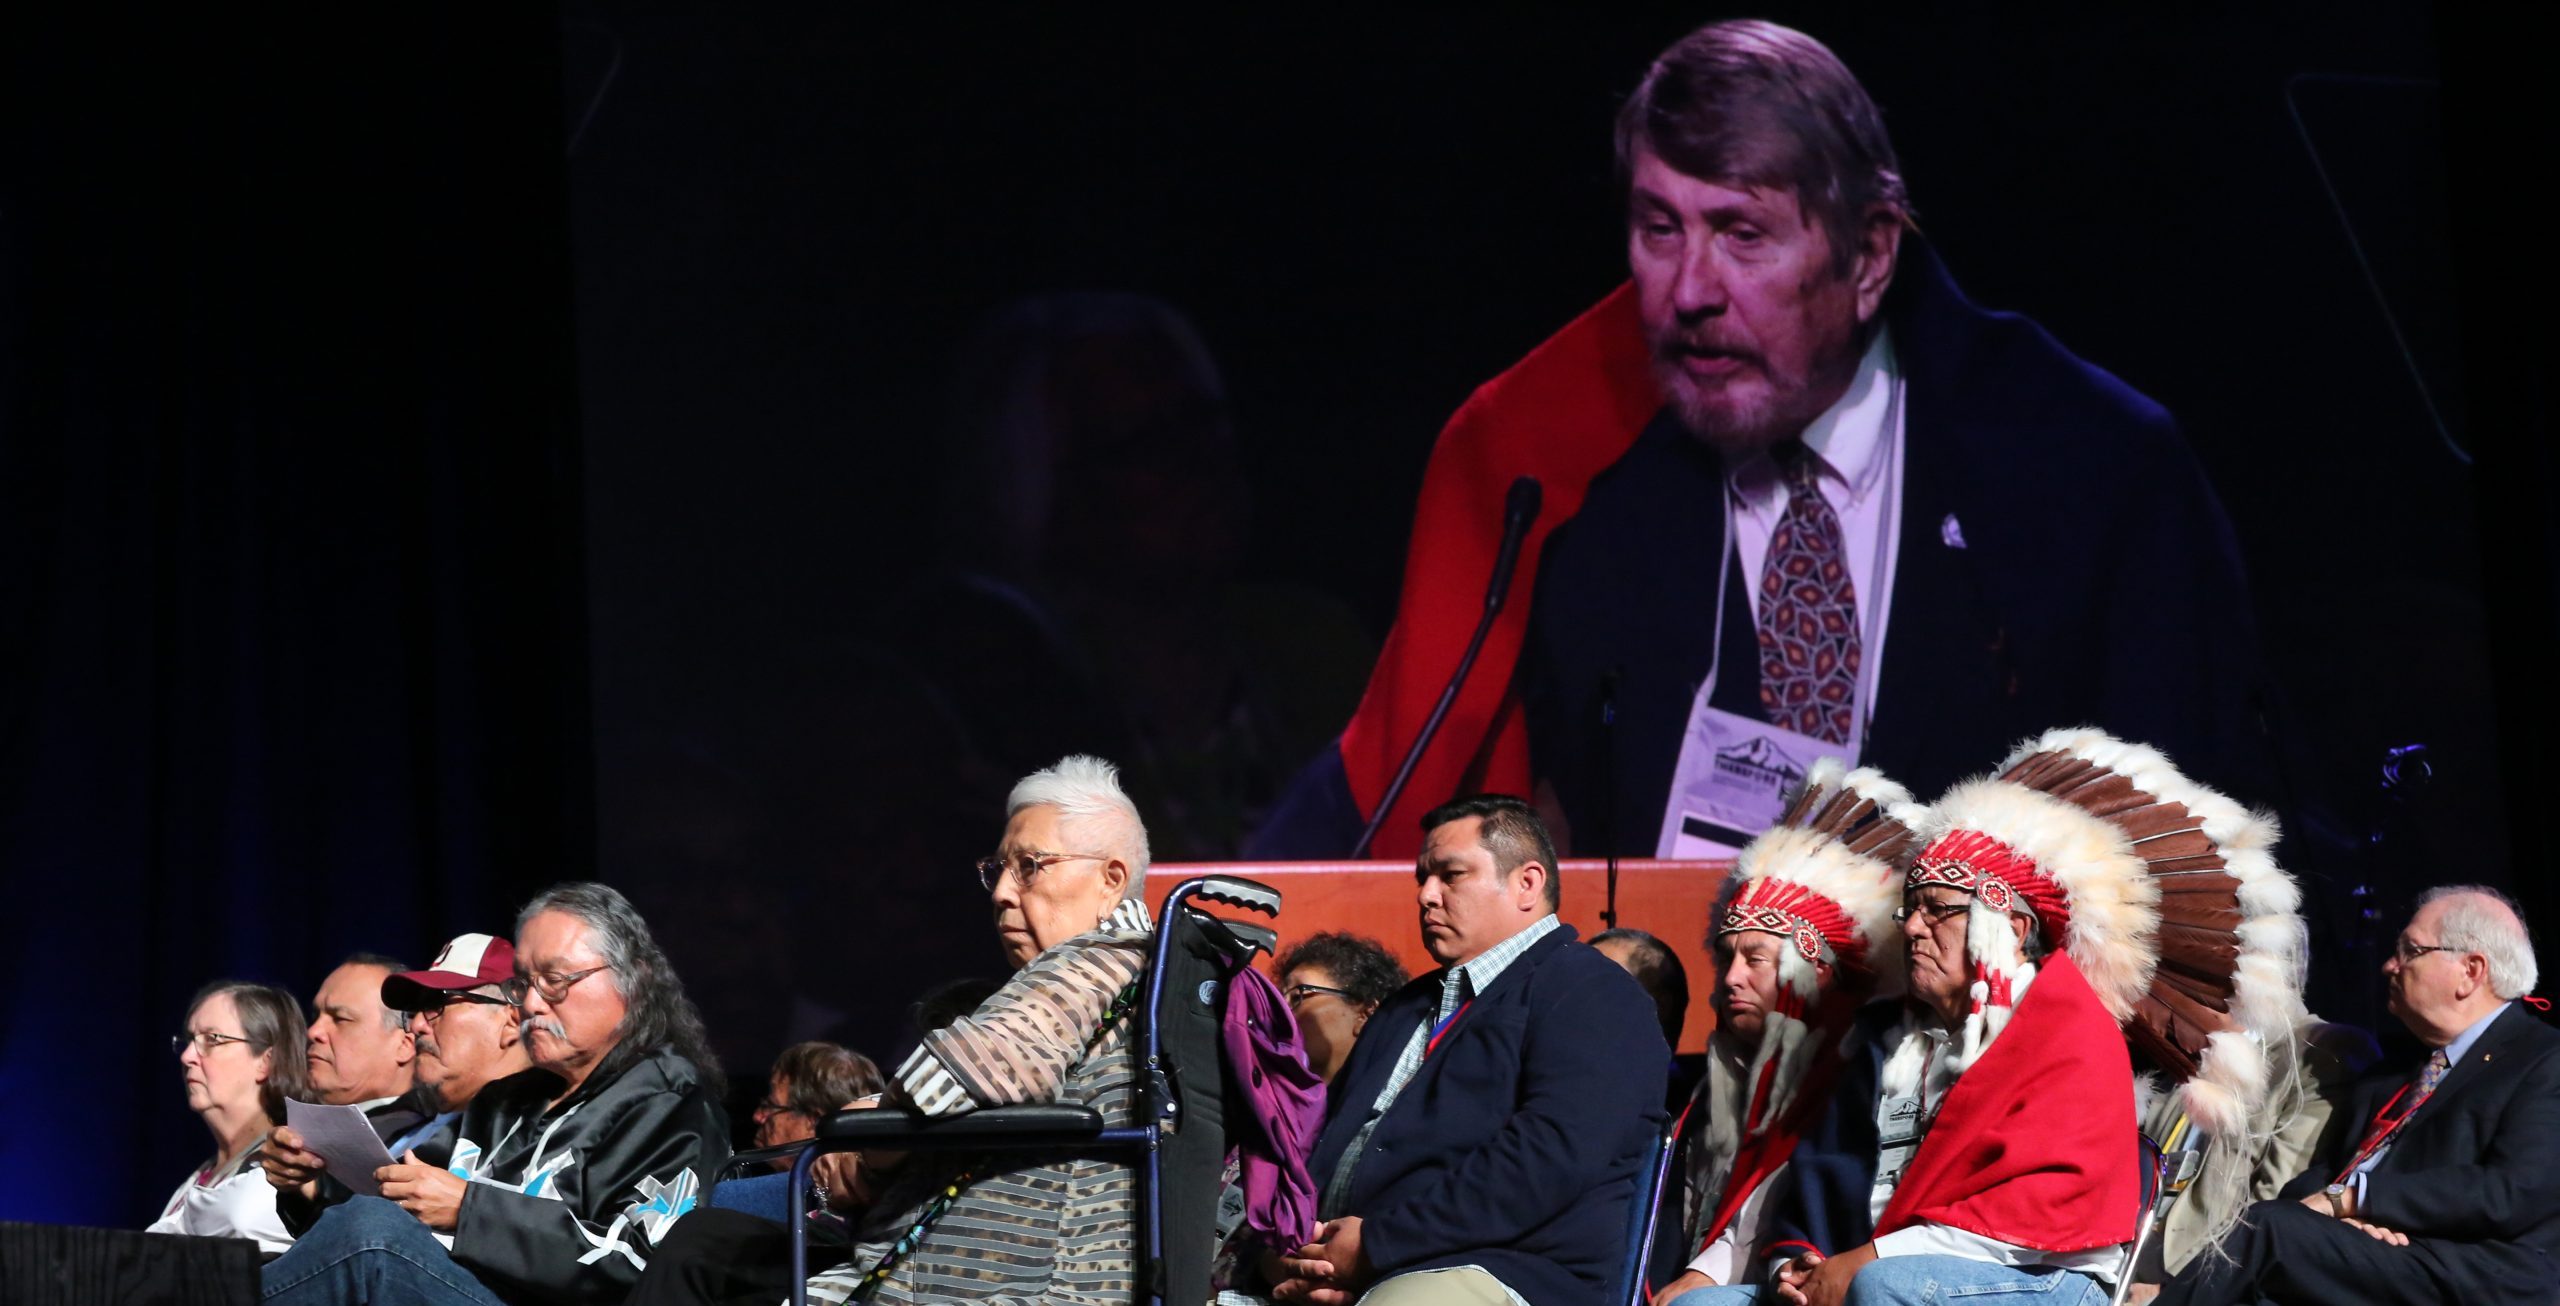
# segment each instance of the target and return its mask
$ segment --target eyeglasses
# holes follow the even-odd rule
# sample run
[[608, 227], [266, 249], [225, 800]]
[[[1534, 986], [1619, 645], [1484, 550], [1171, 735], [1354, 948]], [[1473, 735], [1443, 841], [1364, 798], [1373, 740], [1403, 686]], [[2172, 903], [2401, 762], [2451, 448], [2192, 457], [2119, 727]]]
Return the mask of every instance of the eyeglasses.
[[[430, 1020], [439, 1020], [447, 1008], [455, 1005], [474, 1004], [512, 1007], [518, 1004], [507, 998], [467, 992], [454, 992], [442, 995], [441, 1000], [434, 1005], [412, 1010], [408, 1014], [420, 1016]], [[560, 986], [564, 993], [569, 984], [565, 983]], [[568, 982], [574, 984], [576, 976]], [[500, 982], [503, 989], [507, 982]]]
[[2404, 966], [2412, 964], [2420, 957], [2430, 952], [2460, 952], [2464, 950], [2445, 945], [2432, 945], [2414, 944], [2404, 938], [2397, 942], [2393, 951], [2394, 958]]
[[1922, 915], [1926, 924], [1933, 928], [1949, 918], [1967, 910], [1971, 904], [1970, 898], [1948, 903], [1933, 903], [1923, 900], [1914, 900], [1895, 910], [1892, 914], [1893, 922], [1898, 925], [1904, 923], [1916, 912]]
[[531, 977], [518, 976], [505, 981], [501, 987], [507, 1003], [521, 1007], [528, 993], [539, 993], [548, 1004], [556, 1004], [564, 999], [568, 990], [589, 976], [612, 968], [609, 963], [566, 974], [549, 974]]
[[202, 1053], [209, 1056], [220, 1046], [227, 1043], [253, 1043], [249, 1037], [223, 1034], [210, 1031], [182, 1032], [171, 1037], [170, 1046], [173, 1054], [183, 1056], [190, 1043], [194, 1044]]
[[760, 1122], [771, 1116], [780, 1115], [798, 1115], [816, 1118], [817, 1113], [781, 1102], [766, 1100], [758, 1104], [750, 1117]]
[[1002, 856], [991, 856], [980, 859], [975, 865], [983, 887], [992, 892], [1007, 870], [1012, 873], [1018, 886], [1027, 889], [1045, 867], [1058, 862], [1074, 860], [1110, 860], [1105, 854], [1054, 853], [1025, 850], [1009, 860]]
[[1331, 994], [1349, 1000], [1351, 995], [1345, 990], [1333, 987], [1302, 983], [1290, 986], [1283, 990], [1285, 998], [1293, 1008], [1301, 1004], [1308, 998], [1317, 994]]

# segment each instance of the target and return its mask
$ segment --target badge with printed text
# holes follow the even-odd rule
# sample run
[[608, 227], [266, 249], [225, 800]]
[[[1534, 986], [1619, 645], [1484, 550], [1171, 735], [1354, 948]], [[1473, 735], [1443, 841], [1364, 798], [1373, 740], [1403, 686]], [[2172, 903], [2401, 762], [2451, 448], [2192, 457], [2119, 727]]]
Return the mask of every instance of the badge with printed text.
[[1682, 859], [1730, 857], [1751, 839], [1776, 824], [1815, 760], [1832, 755], [1855, 767], [1855, 754], [1847, 745], [1825, 742], [1764, 721], [1700, 704], [1694, 709], [1677, 765], [1657, 848], [1657, 856]]

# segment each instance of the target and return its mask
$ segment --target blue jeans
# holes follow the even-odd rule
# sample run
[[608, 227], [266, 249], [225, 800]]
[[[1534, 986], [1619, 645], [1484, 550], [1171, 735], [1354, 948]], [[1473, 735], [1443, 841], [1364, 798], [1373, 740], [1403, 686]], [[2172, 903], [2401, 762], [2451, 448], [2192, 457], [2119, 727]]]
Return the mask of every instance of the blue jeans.
[[777, 1224], [788, 1224], [790, 1202], [790, 1177], [788, 1173], [767, 1173], [723, 1180], [712, 1189], [708, 1206], [740, 1211], [768, 1219]]
[[1845, 1298], [1849, 1306], [1932, 1306], [1939, 1302], [1980, 1300], [1988, 1306], [2106, 1306], [2110, 1294], [2091, 1279], [2077, 1272], [2010, 1267], [1962, 1257], [1938, 1255], [1884, 1257], [1861, 1269]]
[[1706, 1286], [1690, 1290], [1673, 1299], [1667, 1306], [1756, 1306], [1763, 1294], [1763, 1289], [1758, 1285]]
[[263, 1300], [288, 1306], [364, 1306], [423, 1303], [433, 1306], [505, 1306], [502, 1301], [455, 1261], [417, 1218], [382, 1198], [357, 1196], [326, 1211], [289, 1250], [262, 1270]]
[[[1924, 1306], [1943, 1301], [1981, 1299], [1989, 1306], [2105, 1306], [2110, 1294], [2084, 1275], [2060, 1271], [2031, 1271], [1951, 1256], [1883, 1257], [1860, 1270], [1846, 1299], [1851, 1306]], [[1775, 1297], [1756, 1285], [1697, 1288], [1674, 1299], [1668, 1306], [1750, 1306]]]

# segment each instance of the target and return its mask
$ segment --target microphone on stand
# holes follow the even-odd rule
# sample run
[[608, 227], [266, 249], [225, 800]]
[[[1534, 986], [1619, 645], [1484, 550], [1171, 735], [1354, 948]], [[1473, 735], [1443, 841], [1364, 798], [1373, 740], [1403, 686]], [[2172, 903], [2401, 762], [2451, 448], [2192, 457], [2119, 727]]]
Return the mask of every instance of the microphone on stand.
[[1542, 485], [1535, 476], [1523, 475], [1513, 481], [1506, 497], [1504, 531], [1487, 589], [1483, 613], [1452, 676], [1386, 790], [1349, 856], [1354, 859], [1363, 858], [1406, 786], [1424, 752], [1437, 733], [1470, 671], [1502, 607], [1525, 535], [1542, 510]]

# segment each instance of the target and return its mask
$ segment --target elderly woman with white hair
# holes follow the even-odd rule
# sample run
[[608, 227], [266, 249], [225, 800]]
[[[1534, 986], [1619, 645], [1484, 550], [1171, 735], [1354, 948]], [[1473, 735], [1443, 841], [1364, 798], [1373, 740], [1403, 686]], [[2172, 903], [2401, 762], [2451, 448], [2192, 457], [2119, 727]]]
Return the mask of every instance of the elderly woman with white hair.
[[[1139, 1104], [1131, 1015], [1151, 953], [1153, 928], [1140, 894], [1149, 858], [1147, 832], [1109, 762], [1072, 755], [1019, 781], [1009, 797], [1006, 829], [995, 853], [979, 862], [1000, 943], [1015, 974], [971, 1014], [929, 1034], [897, 1070], [886, 1105], [936, 1116], [1011, 1104], [1054, 1102], [1089, 1106], [1114, 1128], [1135, 1125]], [[1136, 1173], [1124, 1160], [1079, 1158], [977, 1160], [917, 1152], [898, 1161], [866, 1156], [862, 1181], [874, 1193], [854, 1222], [842, 1262], [809, 1281], [812, 1301], [1129, 1302], [1135, 1290]], [[631, 1302], [774, 1301], [779, 1259], [788, 1255], [778, 1227], [710, 1209], [679, 1223]]]

